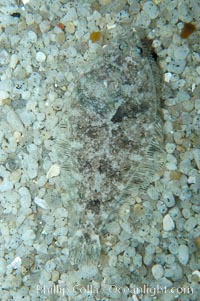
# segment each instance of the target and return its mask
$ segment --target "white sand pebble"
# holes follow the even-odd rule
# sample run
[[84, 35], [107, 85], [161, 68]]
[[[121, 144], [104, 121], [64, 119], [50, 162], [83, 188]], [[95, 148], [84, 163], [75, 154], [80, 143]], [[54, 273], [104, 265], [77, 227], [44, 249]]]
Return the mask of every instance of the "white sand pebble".
[[200, 149], [194, 149], [193, 152], [194, 158], [197, 166], [199, 170], [200, 168]]
[[67, 32], [71, 34], [73, 34], [75, 31], [75, 26], [73, 22], [67, 22], [66, 25], [65, 29], [66, 31]]
[[176, 49], [174, 51], [174, 55], [176, 59], [186, 59], [186, 58], [189, 53], [189, 48], [186, 46], [179, 46], [181, 47], [176, 47]]
[[60, 173], [60, 166], [57, 164], [53, 164], [50, 168], [47, 173], [47, 178], [50, 179], [50, 178], [58, 176]]
[[17, 63], [19, 60], [18, 56], [15, 54], [13, 54], [10, 59], [10, 68], [14, 69], [16, 67]]
[[163, 219], [163, 227], [164, 231], [170, 231], [174, 229], [175, 227], [174, 221], [172, 219], [169, 214], [166, 214]]
[[20, 187], [18, 191], [20, 195], [20, 203], [23, 208], [29, 208], [31, 205], [31, 195], [28, 189], [29, 188], [24, 187]]
[[148, 2], [145, 2], [143, 7], [144, 11], [148, 14], [151, 19], [155, 19], [158, 16], [159, 12], [158, 8], [150, 1], [146, 1]]
[[180, 263], [184, 265], [186, 265], [188, 263], [189, 259], [189, 250], [187, 246], [185, 245], [180, 245], [178, 249], [178, 258]]
[[198, 270], [196, 270], [192, 272], [192, 280], [195, 282], [199, 282], [200, 280], [200, 271]]
[[171, 76], [172, 78], [172, 73], [170, 72], [168, 72], [164, 74], [164, 81], [166, 82], [170, 82]]
[[13, 136], [14, 138], [17, 143], [20, 142], [21, 138], [22, 138], [22, 134], [20, 132], [16, 131], [15, 131]]
[[46, 56], [42, 51], [41, 53], [40, 51], [36, 53], [36, 60], [39, 62], [44, 62], [46, 60]]
[[26, 158], [30, 160], [29, 163], [27, 160], [27, 171], [26, 169], [27, 175], [28, 175], [30, 179], [32, 179], [36, 177], [38, 173], [38, 168], [39, 166], [37, 160], [35, 159], [31, 156], [28, 157], [30, 158]]
[[11, 109], [7, 114], [7, 121], [9, 124], [13, 129], [13, 130], [17, 131], [16, 130], [20, 132], [23, 132], [24, 131], [24, 127], [19, 117], [15, 112], [15, 111]]
[[166, 149], [167, 153], [171, 154], [175, 151], [176, 147], [176, 144], [172, 143], [167, 143], [166, 145]]
[[13, 183], [7, 179], [4, 179], [2, 183], [0, 185], [0, 192], [3, 192], [8, 191], [13, 189]]
[[152, 273], [154, 278], [157, 280], [159, 279], [163, 276], [164, 270], [161, 264], [155, 264], [152, 268]]
[[26, 245], [30, 245], [30, 246], [32, 245], [32, 241], [36, 238], [36, 236], [33, 230], [29, 229], [28, 229], [24, 231], [22, 235], [22, 239]]
[[21, 266], [22, 261], [20, 257], [16, 257], [11, 263], [12, 268], [15, 269], [19, 269]]
[[35, 197], [34, 200], [35, 204], [44, 209], [48, 209], [48, 205], [46, 201], [43, 199], [41, 199], [37, 197]]

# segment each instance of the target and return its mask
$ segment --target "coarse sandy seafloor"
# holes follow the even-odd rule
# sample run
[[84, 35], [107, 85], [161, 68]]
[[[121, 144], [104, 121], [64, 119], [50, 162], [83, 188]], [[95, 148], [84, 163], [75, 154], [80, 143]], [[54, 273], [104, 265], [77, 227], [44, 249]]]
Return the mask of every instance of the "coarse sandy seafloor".
[[[70, 1], [64, 0], [28, 1], [0, 0], [0, 179], [0, 283], [1, 287], [0, 296], [1, 301], [20, 300], [123, 300], [200, 301], [200, 208], [199, 204], [200, 170], [200, 58], [199, 47], [200, 2], [196, 0], [112, 1], [108, 0], [90, 1]], [[157, 84], [159, 109], [163, 141], [160, 149], [162, 160], [160, 169], [153, 167], [161, 157], [154, 157], [151, 178], [143, 188], [133, 186], [116, 208], [107, 206], [114, 213], [108, 221], [106, 212], [101, 212], [100, 192], [88, 206], [83, 202], [77, 202], [77, 196], [82, 194], [77, 183], [85, 183], [83, 177], [85, 170], [80, 171], [73, 150], [80, 147], [81, 138], [75, 123], [80, 117], [79, 104], [72, 101], [76, 87], [76, 79], [84, 62], [89, 63], [92, 56], [94, 64], [98, 52], [109, 40], [112, 46], [112, 40], [123, 27], [128, 27], [139, 36], [143, 31], [144, 54], [151, 40], [154, 47], [148, 53], [154, 65], [159, 64], [162, 81]], [[82, 228], [90, 227], [90, 222], [98, 218], [98, 213], [102, 224], [106, 223], [103, 230], [93, 231], [91, 236], [83, 235]], [[182, 39], [181, 34], [185, 22], [194, 24], [196, 29], [188, 38]], [[59, 142], [60, 132], [64, 133], [64, 144]], [[99, 37], [91, 34], [96, 32], [100, 32]]]

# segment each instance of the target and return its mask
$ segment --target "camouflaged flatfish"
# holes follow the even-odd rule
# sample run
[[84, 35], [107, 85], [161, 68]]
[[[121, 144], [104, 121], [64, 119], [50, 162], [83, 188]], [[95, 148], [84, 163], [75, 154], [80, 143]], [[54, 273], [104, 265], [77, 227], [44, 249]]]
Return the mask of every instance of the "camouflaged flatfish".
[[152, 65], [148, 57], [143, 50], [143, 47], [136, 33], [126, 33], [116, 38], [99, 50], [87, 65], [77, 76], [74, 103], [71, 99], [71, 107], [67, 111], [63, 121], [66, 137], [60, 145], [62, 149], [63, 173], [64, 183], [70, 182], [66, 190], [73, 190], [74, 200], [67, 203], [71, 218], [69, 225], [69, 233], [70, 259], [72, 264], [84, 262], [88, 260], [98, 261], [101, 250], [100, 239], [110, 219], [117, 218], [117, 210], [129, 193], [131, 197], [131, 188], [135, 185], [144, 188], [159, 165], [159, 160], [154, 157], [159, 152], [162, 141], [161, 126], [158, 116], [159, 102]]

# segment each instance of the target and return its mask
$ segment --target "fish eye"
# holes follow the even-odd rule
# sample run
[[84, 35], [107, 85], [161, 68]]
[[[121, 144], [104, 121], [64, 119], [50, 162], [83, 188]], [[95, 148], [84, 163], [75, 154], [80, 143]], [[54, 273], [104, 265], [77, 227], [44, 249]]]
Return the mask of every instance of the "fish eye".
[[143, 51], [142, 47], [138, 46], [137, 47], [137, 52], [141, 55], [143, 55]]
[[123, 41], [123, 43], [122, 41], [119, 45], [119, 50], [123, 52], [128, 48], [128, 43], [127, 43]]

